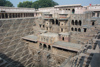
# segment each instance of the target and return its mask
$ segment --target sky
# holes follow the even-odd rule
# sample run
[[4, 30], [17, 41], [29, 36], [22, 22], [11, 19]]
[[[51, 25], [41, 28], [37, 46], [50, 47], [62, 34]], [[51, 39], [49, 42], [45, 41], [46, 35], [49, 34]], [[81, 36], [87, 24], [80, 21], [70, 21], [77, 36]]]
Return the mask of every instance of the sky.
[[[100, 0], [53, 0], [56, 2], [60, 5], [64, 5], [77, 4], [81, 4], [83, 6], [88, 6], [90, 4], [100, 4]], [[12, 2], [15, 7], [17, 7], [17, 5], [19, 2], [28, 1], [32, 1], [33, 2], [37, 0], [10, 0], [8, 1]]]

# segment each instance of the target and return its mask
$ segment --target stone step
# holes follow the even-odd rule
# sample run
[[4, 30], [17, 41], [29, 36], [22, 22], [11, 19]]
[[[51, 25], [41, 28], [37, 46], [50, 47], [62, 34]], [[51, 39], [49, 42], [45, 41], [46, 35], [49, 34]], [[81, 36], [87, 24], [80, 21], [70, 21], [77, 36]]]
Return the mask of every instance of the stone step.
[[7, 62], [3, 60], [3, 61], [4, 62], [0, 63], [0, 67], [2, 67], [6, 65], [7, 63]]

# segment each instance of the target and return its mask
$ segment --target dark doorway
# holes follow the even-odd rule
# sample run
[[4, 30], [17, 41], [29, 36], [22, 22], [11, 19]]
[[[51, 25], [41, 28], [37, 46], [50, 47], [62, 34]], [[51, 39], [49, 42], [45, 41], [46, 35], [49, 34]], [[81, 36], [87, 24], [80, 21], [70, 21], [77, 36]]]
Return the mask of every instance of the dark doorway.
[[73, 31], [73, 28], [71, 28], [71, 31]]
[[47, 49], [47, 47], [45, 43], [43, 46], [43, 49]]
[[74, 14], [75, 13], [75, 9], [72, 9], [72, 13]]
[[5, 15], [6, 18], [8, 18], [7, 12]]
[[92, 22], [92, 26], [96, 25], [94, 24], [96, 23]]
[[72, 20], [72, 25], [74, 25], [74, 20]]
[[77, 31], [77, 28], [75, 28], [75, 31]]
[[86, 30], [88, 29], [84, 28], [84, 32], [88, 31]]
[[63, 32], [63, 28], [61, 28], [61, 32]]
[[45, 27], [43, 24], [43, 29]]
[[79, 27], [78, 32], [81, 32], [81, 29]]
[[56, 25], [58, 25], [59, 24], [57, 18], [56, 21]]
[[48, 46], [48, 50], [51, 50], [51, 46], [49, 44]]
[[4, 18], [4, 13], [2, 13], [2, 18]]
[[80, 19], [79, 23], [80, 27], [82, 23]]
[[54, 20], [52, 20], [52, 24], [54, 24]]
[[75, 24], [76, 25], [78, 25], [78, 21], [76, 19]]
[[63, 42], [64, 41], [64, 37], [62, 37]]

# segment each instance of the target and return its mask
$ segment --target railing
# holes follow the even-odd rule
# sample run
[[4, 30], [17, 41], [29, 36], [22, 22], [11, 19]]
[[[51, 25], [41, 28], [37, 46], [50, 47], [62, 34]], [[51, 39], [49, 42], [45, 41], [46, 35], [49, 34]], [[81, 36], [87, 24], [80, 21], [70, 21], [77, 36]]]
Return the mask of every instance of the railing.
[[36, 10], [33, 8], [20, 8], [8, 7], [0, 7], [0, 13], [1, 11], [10, 12], [32, 12]]

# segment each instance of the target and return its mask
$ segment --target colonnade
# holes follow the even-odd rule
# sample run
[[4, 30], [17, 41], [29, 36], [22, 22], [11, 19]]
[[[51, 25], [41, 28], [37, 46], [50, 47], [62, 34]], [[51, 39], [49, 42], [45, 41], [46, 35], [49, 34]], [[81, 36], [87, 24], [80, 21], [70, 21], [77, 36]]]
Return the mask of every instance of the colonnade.
[[14, 18], [27, 17], [34, 17], [34, 13], [0, 13], [0, 19], [7, 18]]

